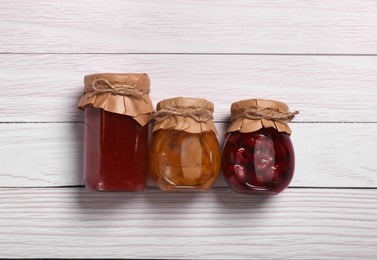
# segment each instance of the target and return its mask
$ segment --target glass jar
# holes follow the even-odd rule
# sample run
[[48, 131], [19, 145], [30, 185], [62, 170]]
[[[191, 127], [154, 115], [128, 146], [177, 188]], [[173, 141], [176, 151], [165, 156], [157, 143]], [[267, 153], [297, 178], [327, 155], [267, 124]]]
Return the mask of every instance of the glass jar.
[[284, 190], [289, 184], [293, 178], [295, 160], [294, 151], [290, 137], [291, 131], [287, 123], [291, 121], [298, 112], [289, 112], [286, 104], [272, 100], [254, 99], [234, 102], [231, 107], [232, 119], [232, 123], [230, 127], [227, 131], [226, 138], [223, 148], [222, 161], [222, 169], [225, 179], [230, 187], [237, 192], [245, 194], [277, 194]]
[[150, 151], [150, 169], [152, 177], [154, 181], [160, 189], [174, 191], [203, 191], [209, 189], [217, 179], [219, 174], [221, 161], [219, 144], [217, 138], [217, 132], [212, 117], [214, 107], [212, 103], [204, 99], [186, 98], [179, 97], [162, 101], [157, 104], [157, 110], [154, 118], [156, 122], [153, 129], [153, 139]]
[[84, 77], [85, 87], [84, 93], [80, 100], [79, 107], [84, 110], [85, 120], [84, 165], [84, 181], [87, 189], [101, 191], [142, 191], [146, 186], [148, 170], [147, 164], [148, 158], [148, 124], [154, 109], [149, 97], [150, 81], [147, 74], [92, 74]]

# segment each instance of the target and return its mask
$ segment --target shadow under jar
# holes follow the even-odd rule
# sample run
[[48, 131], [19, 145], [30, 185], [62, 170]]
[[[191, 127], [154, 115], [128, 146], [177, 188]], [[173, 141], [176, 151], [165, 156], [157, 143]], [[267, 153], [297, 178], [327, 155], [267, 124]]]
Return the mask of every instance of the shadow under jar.
[[286, 104], [272, 100], [254, 99], [234, 102], [231, 107], [232, 119], [232, 123], [227, 132], [226, 139], [223, 147], [222, 160], [222, 170], [226, 181], [231, 188], [237, 192], [244, 194], [277, 194], [284, 190], [289, 184], [293, 178], [295, 161], [294, 151], [290, 137], [291, 131], [287, 123], [292, 120], [297, 111], [290, 113]]
[[143, 191], [147, 183], [148, 165], [148, 124], [154, 109], [149, 97], [150, 81], [146, 74], [108, 74], [87, 75], [84, 79], [85, 85], [84, 93], [80, 100], [79, 107], [84, 110], [85, 116], [84, 168], [84, 181], [87, 189], [101, 191]]
[[216, 134], [217, 132], [212, 117], [214, 107], [212, 103], [204, 99], [184, 98], [179, 97], [162, 101], [157, 104], [157, 111], [154, 117], [155, 123], [153, 130], [153, 139], [150, 151], [150, 169], [152, 177], [154, 181], [160, 189], [168, 191], [201, 191], [208, 190], [214, 183], [218, 177], [220, 169], [220, 149]]

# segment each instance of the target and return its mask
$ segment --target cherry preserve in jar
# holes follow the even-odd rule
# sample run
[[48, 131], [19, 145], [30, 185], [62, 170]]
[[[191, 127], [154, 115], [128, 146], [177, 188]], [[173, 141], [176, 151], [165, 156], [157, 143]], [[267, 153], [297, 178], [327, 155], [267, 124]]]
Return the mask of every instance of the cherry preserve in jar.
[[291, 131], [288, 124], [299, 111], [289, 112], [286, 104], [277, 101], [260, 99], [251, 99], [233, 103], [231, 107], [232, 122], [226, 133], [226, 139], [223, 147], [222, 162], [222, 170], [226, 181], [231, 188], [237, 192], [245, 194], [277, 194], [284, 190], [289, 184], [293, 177], [295, 161], [294, 152], [290, 137]]
[[221, 160], [219, 144], [217, 138], [217, 132], [214, 124], [212, 115], [214, 107], [212, 103], [204, 99], [186, 98], [179, 97], [161, 101], [157, 105], [157, 110], [154, 116], [155, 124], [153, 130], [153, 139], [150, 151], [150, 169], [152, 177], [154, 181], [161, 190], [176, 191], [203, 191], [209, 189], [214, 183], [219, 175]]
[[85, 86], [84, 93], [79, 102], [79, 108], [84, 110], [85, 116], [84, 166], [84, 181], [87, 189], [101, 191], [142, 191], [146, 186], [148, 170], [148, 123], [154, 110], [153, 106], [149, 97], [150, 81], [147, 74], [94, 74], [85, 76], [84, 80]]

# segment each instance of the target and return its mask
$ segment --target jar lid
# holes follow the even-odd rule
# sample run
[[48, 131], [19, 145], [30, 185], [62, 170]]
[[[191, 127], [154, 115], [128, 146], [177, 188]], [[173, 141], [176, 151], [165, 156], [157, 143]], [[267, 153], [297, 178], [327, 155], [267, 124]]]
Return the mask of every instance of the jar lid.
[[284, 132], [291, 135], [291, 130], [287, 123], [291, 121], [298, 112], [299, 111], [290, 112], [288, 107], [285, 103], [273, 100], [261, 99], [249, 99], [235, 102], [231, 105], [232, 122], [226, 133], [230, 132], [237, 131], [244, 133], [254, 132], [262, 128], [272, 127], [280, 132]]
[[148, 123], [154, 110], [152, 103], [149, 96], [150, 88], [150, 80], [147, 74], [143, 73], [131, 73], [127, 74], [107, 73], [103, 73], [99, 74], [85, 75], [84, 82], [85, 86], [83, 94], [78, 105], [80, 109], [84, 110], [86, 107], [91, 106], [104, 109], [106, 111], [130, 116], [134, 118], [140, 125], [144, 125]]
[[153, 132], [162, 129], [173, 129], [181, 131], [185, 131], [191, 133], [199, 133], [212, 131], [217, 135], [217, 131], [213, 121], [214, 104], [206, 99], [181, 97], [174, 98], [163, 100], [158, 103], [156, 109], [157, 110], [153, 117], [155, 121]]
[[192, 108], [193, 109], [203, 109], [208, 110], [212, 114], [214, 110], [214, 104], [211, 102], [205, 99], [197, 98], [179, 97], [175, 97], [175, 98], [166, 99], [161, 101], [157, 104], [156, 109], [158, 111], [165, 108], [170, 107], [172, 107], [183, 110]]

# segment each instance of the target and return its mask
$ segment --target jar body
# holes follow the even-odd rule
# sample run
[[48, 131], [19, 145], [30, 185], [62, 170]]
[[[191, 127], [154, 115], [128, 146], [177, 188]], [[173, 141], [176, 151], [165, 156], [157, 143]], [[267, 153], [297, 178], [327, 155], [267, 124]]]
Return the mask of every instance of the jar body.
[[99, 108], [87, 107], [85, 110], [85, 135], [84, 158], [84, 179], [86, 188], [91, 190], [106, 191], [143, 191], [146, 185], [148, 168], [147, 166], [148, 156], [148, 126], [142, 126], [129, 116], [109, 112]]
[[176, 130], [168, 130], [160, 129], [155, 132], [151, 147], [150, 156], [150, 167], [152, 178], [159, 188], [163, 190], [188, 191], [203, 191], [209, 189], [215, 182], [219, 174], [221, 161], [219, 144], [216, 136], [212, 131], [195, 134]]
[[279, 132], [273, 128], [263, 128], [255, 132], [250, 133], [230, 132], [227, 137], [224, 144], [222, 162], [222, 169], [225, 179], [230, 187], [237, 192], [245, 194], [277, 194], [284, 190], [289, 184], [293, 178], [295, 160], [293, 146], [289, 135], [283, 132]]

